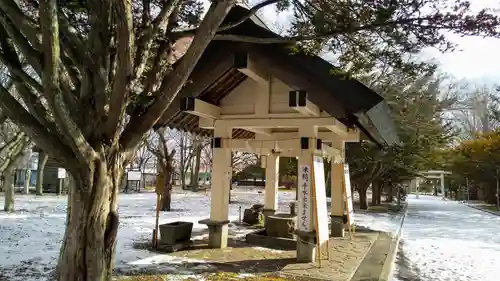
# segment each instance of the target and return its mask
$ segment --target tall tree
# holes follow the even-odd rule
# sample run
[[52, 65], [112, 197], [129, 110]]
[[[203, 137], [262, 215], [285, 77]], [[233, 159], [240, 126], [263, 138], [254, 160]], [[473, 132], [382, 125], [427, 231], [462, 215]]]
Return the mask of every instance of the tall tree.
[[450, 125], [443, 122], [441, 113], [453, 104], [454, 100], [440, 95], [440, 87], [442, 79], [433, 75], [424, 74], [417, 76], [391, 71], [382, 76], [377, 75], [366, 80], [372, 80], [369, 84], [385, 97], [392, 109], [392, 115], [396, 122], [401, 143], [382, 150], [374, 144], [364, 142], [348, 146], [347, 156], [350, 167], [352, 182], [356, 184], [360, 199], [360, 208], [367, 209], [366, 190], [371, 183], [373, 188], [373, 196], [377, 197], [371, 202], [380, 203], [380, 189], [383, 184], [389, 192], [389, 199], [393, 186], [417, 174], [419, 171], [437, 164], [432, 157], [436, 149], [441, 149], [447, 144], [453, 133], [450, 129]]
[[500, 102], [498, 94], [493, 88], [485, 86], [480, 87], [476, 86], [470, 89], [470, 87], [463, 90], [460, 94], [460, 99], [453, 111], [451, 113], [457, 127], [460, 131], [459, 139], [463, 140], [466, 139], [470, 140], [481, 134], [492, 132], [500, 127], [500, 120], [498, 112], [500, 112]]
[[[175, 153], [175, 149], [169, 149], [169, 143], [168, 132], [164, 128], [160, 128], [156, 133], [157, 138], [153, 138], [148, 140], [147, 145], [148, 150], [156, 157], [157, 161], [157, 169], [161, 169], [163, 177], [163, 190], [157, 193], [162, 193], [161, 211], [171, 211], [171, 201], [172, 181], [172, 177], [174, 173], [174, 167], [173, 162]], [[157, 171], [158, 173], [161, 171]]]
[[37, 175], [36, 184], [36, 194], [39, 195], [43, 195], [43, 182], [45, 165], [46, 165], [48, 159], [48, 155], [45, 151], [40, 151], [38, 157]]
[[14, 211], [14, 175], [15, 169], [22, 166], [28, 161], [27, 156], [31, 144], [30, 140], [25, 133], [19, 131], [17, 127], [4, 118], [4, 123], [0, 125], [0, 137], [3, 143], [0, 149], [0, 174], [4, 177], [3, 188], [5, 197], [4, 208], [5, 212], [10, 212]]
[[[0, 106], [4, 113], [44, 150], [70, 172], [75, 181], [75, 187], [70, 189], [66, 230], [62, 243], [57, 274], [57, 280], [103, 281], [111, 279], [114, 257], [114, 248], [118, 226], [117, 194], [124, 170], [144, 136], [160, 118], [184, 84], [204, 50], [212, 39], [268, 43], [279, 43], [310, 39], [304, 46], [321, 46], [327, 44], [341, 55], [342, 66], [351, 61], [356, 68], [377, 66], [363, 61], [365, 55], [389, 62], [395, 67], [408, 68], [404, 59], [407, 53], [415, 53], [425, 47], [437, 46], [446, 49], [450, 44], [439, 31], [445, 29], [465, 35], [497, 36], [498, 18], [485, 11], [470, 16], [468, 2], [460, 0], [448, 4], [446, 0], [363, 1], [359, 0], [345, 1], [332, 0], [304, 1], [266, 0], [254, 7], [248, 15], [239, 21], [220, 27], [236, 0], [212, 1], [207, 12], [203, 14], [201, 1], [193, 0], [1, 0], [0, 5], [0, 61], [8, 68], [15, 85], [18, 96], [4, 87], [0, 87]], [[261, 39], [217, 33], [238, 25], [261, 8], [277, 2], [282, 10], [293, 4], [296, 16], [290, 38]], [[148, 95], [150, 102], [132, 116], [126, 116], [126, 108]], [[187, 51], [179, 53], [174, 50], [187, 45]]]

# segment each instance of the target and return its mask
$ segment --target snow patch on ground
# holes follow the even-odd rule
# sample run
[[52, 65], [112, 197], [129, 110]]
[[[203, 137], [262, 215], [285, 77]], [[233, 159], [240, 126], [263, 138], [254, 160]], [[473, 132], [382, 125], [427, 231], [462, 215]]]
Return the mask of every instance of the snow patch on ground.
[[412, 195], [409, 202], [408, 213], [405, 219], [402, 232], [402, 240], [400, 245], [395, 273], [395, 281], [417, 280], [424, 281], [438, 280], [443, 281], [496, 281], [500, 275], [500, 235], [500, 217], [495, 216], [466, 206], [454, 201], [444, 201], [439, 198], [428, 196], [421, 196], [418, 200]]
[[[65, 226], [67, 198], [48, 195], [41, 196], [25, 195], [16, 195], [16, 213], [0, 212], [0, 272], [0, 281], [47, 281], [56, 266]], [[211, 266], [204, 261], [189, 260], [167, 255], [159, 255], [137, 246], [147, 244], [151, 239], [155, 221], [155, 210], [156, 198], [154, 193], [141, 193], [137, 194], [119, 194], [119, 206], [120, 224], [117, 241], [116, 272], [120, 275], [154, 272], [182, 274], [197, 276], [192, 271], [201, 271]], [[160, 223], [183, 221], [193, 222], [193, 239], [203, 239], [208, 236], [207, 227], [197, 222], [208, 217], [210, 210], [210, 193], [198, 193], [175, 191], [173, 195], [171, 212], [161, 212]], [[232, 191], [232, 199], [234, 203], [230, 205], [230, 220], [237, 221], [240, 216], [239, 211], [240, 206], [242, 212], [253, 204], [262, 203], [265, 195], [257, 189], [239, 190]], [[392, 229], [394, 218], [389, 216], [379, 216], [371, 214], [356, 214], [356, 224], [381, 230]], [[295, 191], [285, 192], [279, 191], [279, 212], [289, 212], [289, 203], [295, 201]], [[242, 238], [253, 230], [231, 223], [229, 229], [231, 236]], [[4, 196], [0, 194], [0, 205], [3, 205]], [[190, 263], [190, 269], [183, 267], [184, 263]]]

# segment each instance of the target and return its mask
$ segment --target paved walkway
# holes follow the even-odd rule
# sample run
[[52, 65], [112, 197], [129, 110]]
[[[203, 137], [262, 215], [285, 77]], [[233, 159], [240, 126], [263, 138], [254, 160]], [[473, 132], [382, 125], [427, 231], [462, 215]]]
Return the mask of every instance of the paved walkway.
[[402, 236], [395, 268], [394, 281], [479, 281], [493, 281], [500, 280], [500, 217], [468, 207], [455, 201], [444, 201], [437, 197], [429, 196], [421, 196], [417, 200], [414, 195], [409, 195], [409, 201], [408, 212], [404, 223]]

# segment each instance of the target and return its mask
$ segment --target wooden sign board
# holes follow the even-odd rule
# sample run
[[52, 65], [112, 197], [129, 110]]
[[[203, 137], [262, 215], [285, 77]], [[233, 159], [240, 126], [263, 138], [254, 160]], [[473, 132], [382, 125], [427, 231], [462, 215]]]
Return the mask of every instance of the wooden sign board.
[[326, 193], [326, 189], [324, 167], [323, 156], [314, 156], [313, 167], [314, 189], [313, 187], [314, 197], [314, 208], [316, 219], [316, 233], [319, 246], [321, 246], [329, 240], [329, 221], [327, 205]]
[[58, 179], [62, 179], [66, 178], [66, 170], [63, 168], [58, 168], [58, 170], [57, 175]]
[[344, 164], [344, 193], [346, 198], [347, 207], [348, 225], [351, 226], [354, 224], [354, 213], [352, 197], [352, 193], [350, 181], [350, 177], [349, 166], [348, 164]]
[[312, 204], [311, 203], [311, 181], [312, 183], [311, 174], [311, 165], [299, 165], [298, 186], [298, 206], [297, 223], [297, 227], [299, 230], [307, 232], [312, 231], [312, 227], [310, 221], [311, 212], [310, 208]]

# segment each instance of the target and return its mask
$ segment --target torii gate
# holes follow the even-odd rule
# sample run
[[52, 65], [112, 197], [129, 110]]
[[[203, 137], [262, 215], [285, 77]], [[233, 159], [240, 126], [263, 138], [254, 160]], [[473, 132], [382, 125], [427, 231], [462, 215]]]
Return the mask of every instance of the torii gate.
[[[440, 170], [430, 170], [428, 171], [422, 171], [418, 173], [424, 178], [429, 179], [439, 179], [441, 187], [442, 199], [445, 200], [445, 191], [444, 176], [449, 174], [450, 176], [451, 172]], [[416, 183], [417, 191], [417, 199], [418, 197], [419, 178], [418, 178]]]

